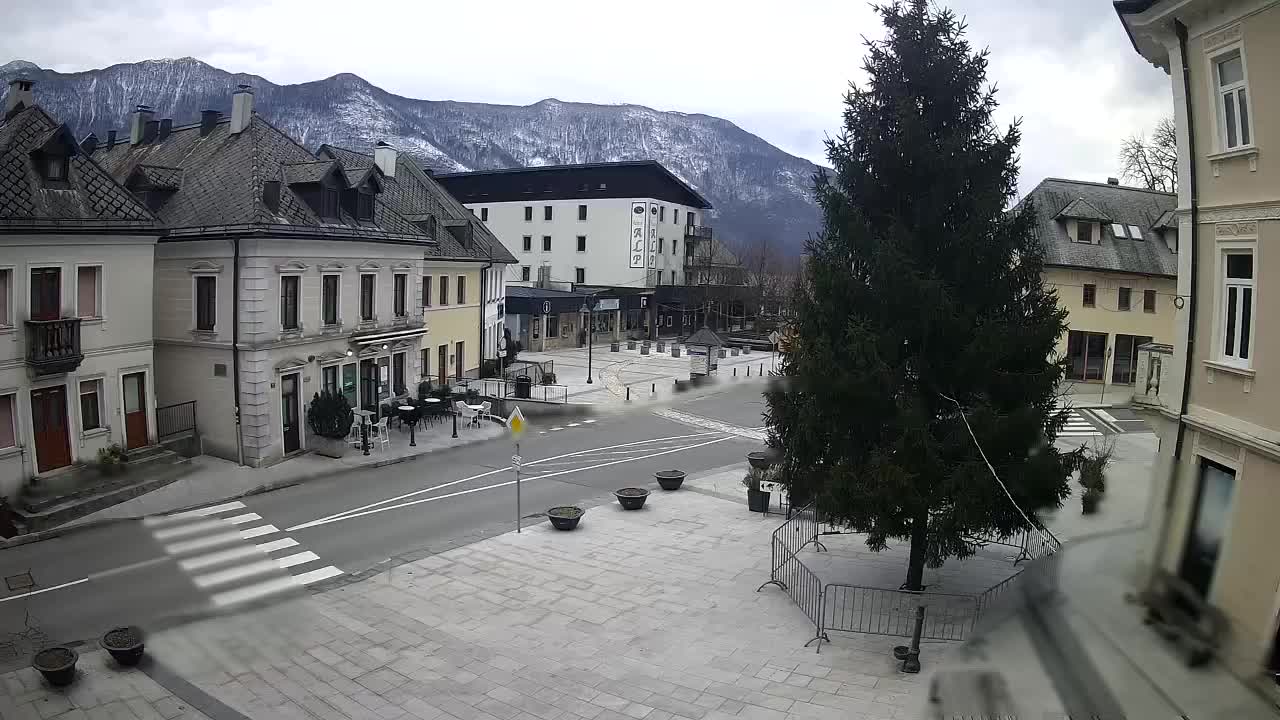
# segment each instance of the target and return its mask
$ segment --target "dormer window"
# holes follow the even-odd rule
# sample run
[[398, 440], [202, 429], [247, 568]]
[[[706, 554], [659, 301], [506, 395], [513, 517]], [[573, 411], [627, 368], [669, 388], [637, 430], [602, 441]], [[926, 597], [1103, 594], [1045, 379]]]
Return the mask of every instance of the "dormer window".
[[1089, 244], [1093, 244], [1093, 234], [1094, 226], [1092, 222], [1077, 221], [1077, 230], [1076, 241], [1080, 243]]
[[372, 221], [374, 218], [374, 196], [366, 192], [359, 192], [357, 195], [356, 216], [358, 220]]
[[339, 191], [335, 188], [327, 187], [323, 187], [321, 191], [321, 216], [327, 218], [339, 218]]
[[64, 155], [57, 155], [51, 154], [45, 156], [45, 179], [49, 181], [58, 182], [66, 182], [68, 177], [68, 158]]

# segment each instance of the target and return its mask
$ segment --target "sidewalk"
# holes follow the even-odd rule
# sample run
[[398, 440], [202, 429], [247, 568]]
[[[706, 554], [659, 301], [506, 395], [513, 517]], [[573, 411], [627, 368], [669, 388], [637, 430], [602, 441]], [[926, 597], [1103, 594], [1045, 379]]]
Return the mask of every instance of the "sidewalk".
[[1060, 389], [1064, 390], [1070, 405], [1075, 408], [1091, 408], [1126, 407], [1130, 405], [1134, 389], [1133, 385], [1117, 385], [1109, 384], [1104, 387], [1101, 383], [1088, 383], [1064, 380]]
[[191, 460], [193, 471], [174, 482], [159, 489], [68, 523], [63, 528], [109, 519], [132, 518], [163, 513], [241, 496], [260, 489], [280, 487], [337, 473], [398, 463], [439, 450], [483, 441], [504, 435], [505, 429], [497, 423], [485, 422], [478, 428], [458, 424], [458, 438], [452, 438], [452, 423], [421, 426], [414, 433], [415, 448], [409, 446], [409, 431], [394, 428], [390, 431], [391, 445], [384, 450], [371, 443], [370, 455], [364, 456], [359, 448], [352, 448], [340, 460], [310, 453], [294, 457], [265, 468], [251, 468], [208, 455], [197, 456]]
[[[236, 717], [199, 703], [203, 697], [250, 718], [433, 720], [879, 720], [921, 717], [928, 675], [899, 675], [889, 652], [900, 638], [835, 634], [819, 655], [804, 645], [813, 627], [785, 594], [771, 587], [755, 592], [769, 574], [769, 541], [779, 519], [749, 513], [744, 504], [685, 490], [674, 493], [655, 491], [642, 511], [624, 513], [610, 497], [588, 510], [577, 530], [564, 534], [543, 523], [403, 564], [367, 580], [235, 616], [210, 619], [150, 636], [146, 649], [162, 672], [151, 675], [211, 716]], [[5, 719], [47, 717], [37, 708], [64, 701], [85, 712], [65, 717], [134, 717], [107, 710], [109, 694], [95, 676], [93, 694], [59, 693], [43, 687], [29, 668], [0, 677], [6, 688], [18, 683], [27, 691], [2, 709]], [[134, 673], [113, 672], [114, 686], [130, 684]], [[946, 646], [930, 650], [935, 661], [947, 654]], [[100, 659], [83, 658], [80, 667], [99, 665]]]
[[[610, 352], [608, 343], [596, 344], [590, 362], [593, 383], [587, 384], [588, 352], [586, 347], [538, 352], [521, 352], [517, 360], [534, 362], [553, 361], [557, 384], [568, 387], [569, 402], [608, 406], [625, 405], [627, 396], [627, 386], [631, 386], [631, 404], [668, 402], [675, 395], [674, 381], [690, 379], [690, 361], [684, 345], [680, 345], [681, 355], [677, 358], [671, 356], [671, 343], [663, 353], [658, 353], [653, 343], [650, 355], [640, 355], [639, 343], [636, 350], [626, 350], [627, 344], [623, 341], [618, 352]], [[718, 358], [719, 368], [714, 377], [723, 382], [758, 380], [762, 372], [767, 376], [778, 357], [768, 352], [754, 351], [749, 354]]]

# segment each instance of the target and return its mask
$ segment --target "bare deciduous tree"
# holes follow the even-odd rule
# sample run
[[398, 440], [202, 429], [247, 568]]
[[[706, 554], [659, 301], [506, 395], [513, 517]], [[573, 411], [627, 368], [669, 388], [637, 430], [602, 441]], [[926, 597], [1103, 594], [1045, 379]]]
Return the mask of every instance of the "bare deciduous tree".
[[1175, 193], [1177, 186], [1177, 161], [1176, 130], [1173, 119], [1166, 117], [1157, 124], [1149, 139], [1142, 134], [1131, 136], [1124, 141], [1120, 154], [1121, 171], [1123, 178], [1135, 180], [1148, 189]]

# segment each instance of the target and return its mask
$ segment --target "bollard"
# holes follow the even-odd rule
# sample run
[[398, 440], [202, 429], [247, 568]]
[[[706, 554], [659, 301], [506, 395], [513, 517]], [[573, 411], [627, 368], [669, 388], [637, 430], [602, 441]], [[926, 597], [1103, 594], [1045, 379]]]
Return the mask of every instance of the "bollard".
[[763, 363], [761, 363], [759, 367], [758, 375], [763, 376]]
[[657, 393], [656, 392], [656, 383], [651, 383], [651, 394]]
[[736, 367], [734, 367], [733, 370], [733, 377], [736, 377]]
[[628, 385], [626, 388], [626, 401], [629, 402], [630, 398], [630, 388]]
[[746, 369], [746, 376], [748, 377], [752, 376], [750, 374], [750, 369], [749, 364]]

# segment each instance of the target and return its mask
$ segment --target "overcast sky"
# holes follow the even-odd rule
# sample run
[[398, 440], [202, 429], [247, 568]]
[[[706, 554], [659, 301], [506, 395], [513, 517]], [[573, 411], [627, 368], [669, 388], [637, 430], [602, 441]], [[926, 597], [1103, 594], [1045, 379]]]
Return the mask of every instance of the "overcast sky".
[[[6, 29], [0, 36], [0, 62], [21, 58], [58, 71], [74, 71], [151, 58], [193, 56], [228, 71], [255, 73], [277, 83], [299, 83], [350, 71], [389, 91], [414, 98], [529, 104], [544, 98], [602, 103], [635, 103], [663, 109], [722, 116], [791, 153], [825, 164], [823, 138], [839, 129], [842, 92], [861, 76], [862, 36], [880, 37], [882, 29], [866, 3], [845, 1], [657, 0], [626, 4], [576, 0], [368, 1], [202, 0], [136, 0], [108, 5], [84, 0], [22, 0], [6, 10]], [[1134, 52], [1108, 0], [954, 0], [946, 4], [968, 19], [971, 43], [992, 49], [989, 79], [998, 84], [1002, 123], [1020, 115], [1024, 121], [1022, 186], [1025, 191], [1046, 175], [1101, 181], [1118, 173], [1116, 157], [1122, 138], [1148, 129], [1172, 110], [1169, 79]]]

